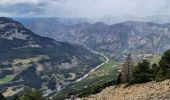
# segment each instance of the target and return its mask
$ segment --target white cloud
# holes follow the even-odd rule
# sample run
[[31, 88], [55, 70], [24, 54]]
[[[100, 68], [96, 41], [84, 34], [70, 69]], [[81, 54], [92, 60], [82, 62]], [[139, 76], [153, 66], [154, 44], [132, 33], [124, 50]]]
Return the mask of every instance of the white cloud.
[[38, 4], [45, 1], [46, 0], [0, 0], [0, 4], [14, 4], [23, 3], [27, 3]]
[[[150, 15], [168, 12], [166, 11], [170, 12], [170, 9], [165, 9], [163, 8], [165, 8], [169, 7], [165, 4], [170, 1], [164, 0], [61, 0], [52, 3], [47, 7], [47, 11], [51, 11], [49, 12], [53, 15], [67, 16], [74, 16], [97, 17], [105, 16], [124, 15]], [[162, 9], [164, 9], [164, 10], [160, 10]], [[56, 10], [53, 10], [54, 9]]]
[[[34, 5], [33, 8], [30, 8], [32, 12], [34, 12], [33, 14], [40, 16], [53, 16], [72, 17], [78, 17], [97, 18], [115, 16], [123, 16], [127, 15], [140, 16], [157, 15], [162, 14], [170, 14], [170, 9], [169, 4], [170, 6], [170, 0], [11, 0], [0, 0], [0, 5], [9, 5], [9, 4], [13, 5], [22, 4], [30, 4]], [[26, 13], [21, 14], [23, 13], [18, 14], [17, 12], [16, 16], [28, 16], [24, 14]], [[7, 10], [11, 8], [6, 7], [8, 8], [4, 8], [3, 11], [9, 11]], [[19, 10], [22, 8], [21, 7], [17, 9]], [[10, 15], [13, 16], [15, 16], [15, 14]], [[37, 12], [42, 10], [40, 14], [40, 12]], [[42, 4], [44, 5], [39, 5]], [[38, 9], [39, 9], [41, 10], [37, 10]], [[11, 14], [11, 9], [10, 12]], [[7, 13], [9, 12], [4, 12]], [[1, 11], [1, 7], [0, 9]]]

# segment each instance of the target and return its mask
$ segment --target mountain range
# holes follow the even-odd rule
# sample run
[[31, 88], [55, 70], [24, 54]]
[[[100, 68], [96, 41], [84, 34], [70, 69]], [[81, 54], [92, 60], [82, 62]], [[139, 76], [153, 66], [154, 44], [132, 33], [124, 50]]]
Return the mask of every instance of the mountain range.
[[71, 44], [64, 42], [59, 42], [53, 39], [47, 37], [43, 37], [36, 34], [26, 28], [18, 22], [10, 18], [0, 17], [0, 74], [0, 91], [3, 92], [12, 89], [16, 91], [13, 93], [18, 93], [22, 91], [26, 88], [33, 88], [40, 89], [43, 91], [48, 91], [58, 89], [60, 89], [64, 86], [72, 82], [81, 77], [88, 72], [93, 68], [101, 63], [105, 60], [101, 55], [94, 53], [77, 44]]
[[110, 57], [111, 58], [118, 60], [122, 60], [127, 54], [131, 53], [134, 58], [134, 59], [153, 54], [158, 54], [170, 48], [170, 24], [159, 24], [151, 22], [129, 21], [109, 25], [102, 22], [98, 22], [93, 24], [85, 22], [82, 22], [75, 24], [56, 23], [52, 24], [47, 21], [43, 20], [37, 20], [39, 21], [33, 20], [28, 22], [30, 23], [23, 23], [26, 27], [34, 32], [39, 33], [39, 35], [46, 36], [54, 39], [58, 41], [67, 42], [78, 44], [91, 49], [99, 52], [104, 53]]

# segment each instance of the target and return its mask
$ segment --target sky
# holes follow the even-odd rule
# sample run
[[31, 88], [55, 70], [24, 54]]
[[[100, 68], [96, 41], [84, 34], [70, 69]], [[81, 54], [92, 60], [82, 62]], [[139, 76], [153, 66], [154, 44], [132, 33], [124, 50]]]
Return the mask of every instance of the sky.
[[15, 17], [76, 17], [91, 18], [95, 19], [100, 18], [105, 18], [115, 16], [142, 16], [161, 15], [170, 15], [170, 0], [0, 0], [0, 16]]

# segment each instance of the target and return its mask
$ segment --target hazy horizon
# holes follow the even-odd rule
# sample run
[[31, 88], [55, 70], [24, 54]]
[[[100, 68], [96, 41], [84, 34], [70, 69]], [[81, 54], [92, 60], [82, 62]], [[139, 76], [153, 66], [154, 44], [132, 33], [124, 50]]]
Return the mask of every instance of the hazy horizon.
[[28, 17], [26, 18], [35, 17], [47, 18], [51, 17], [70, 18], [78, 18], [89, 19], [93, 21], [97, 21], [112, 22], [117, 22], [129, 20], [134, 20], [142, 18], [149, 16], [165, 16], [170, 15], [170, 6], [169, 8], [170, 1], [168, 0], [28, 0], [13, 0], [11, 3], [11, 0], [1, 0], [0, 3], [0, 16], [7, 17]]
[[13, 0], [11, 3], [11, 0], [1, 0], [0, 3], [0, 16], [9, 16], [28, 17], [77, 17], [82, 18], [80, 17], [87, 18], [100, 18], [104, 17], [121, 16], [136, 16], [138, 17], [143, 16], [162, 15], [170, 15], [170, 6], [169, 8], [170, 1], [168, 0], [127, 0], [99, 0], [28, 0]]

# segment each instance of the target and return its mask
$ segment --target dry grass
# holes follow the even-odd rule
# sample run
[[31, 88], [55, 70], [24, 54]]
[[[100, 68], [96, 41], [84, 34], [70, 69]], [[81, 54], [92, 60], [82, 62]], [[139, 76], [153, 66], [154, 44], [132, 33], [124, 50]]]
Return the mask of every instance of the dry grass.
[[[155, 99], [160, 97], [157, 97], [158, 94], [162, 94], [169, 93], [168, 91], [170, 91], [170, 80], [166, 80], [162, 82], [150, 82], [143, 84], [138, 84], [130, 86], [125, 88], [125, 85], [127, 84], [124, 84], [116, 86], [112, 86], [105, 89], [101, 92], [95, 95], [92, 95], [86, 98], [86, 100], [150, 100], [149, 98], [153, 97], [151, 98]], [[154, 97], [151, 96], [155, 95], [154, 96]]]

